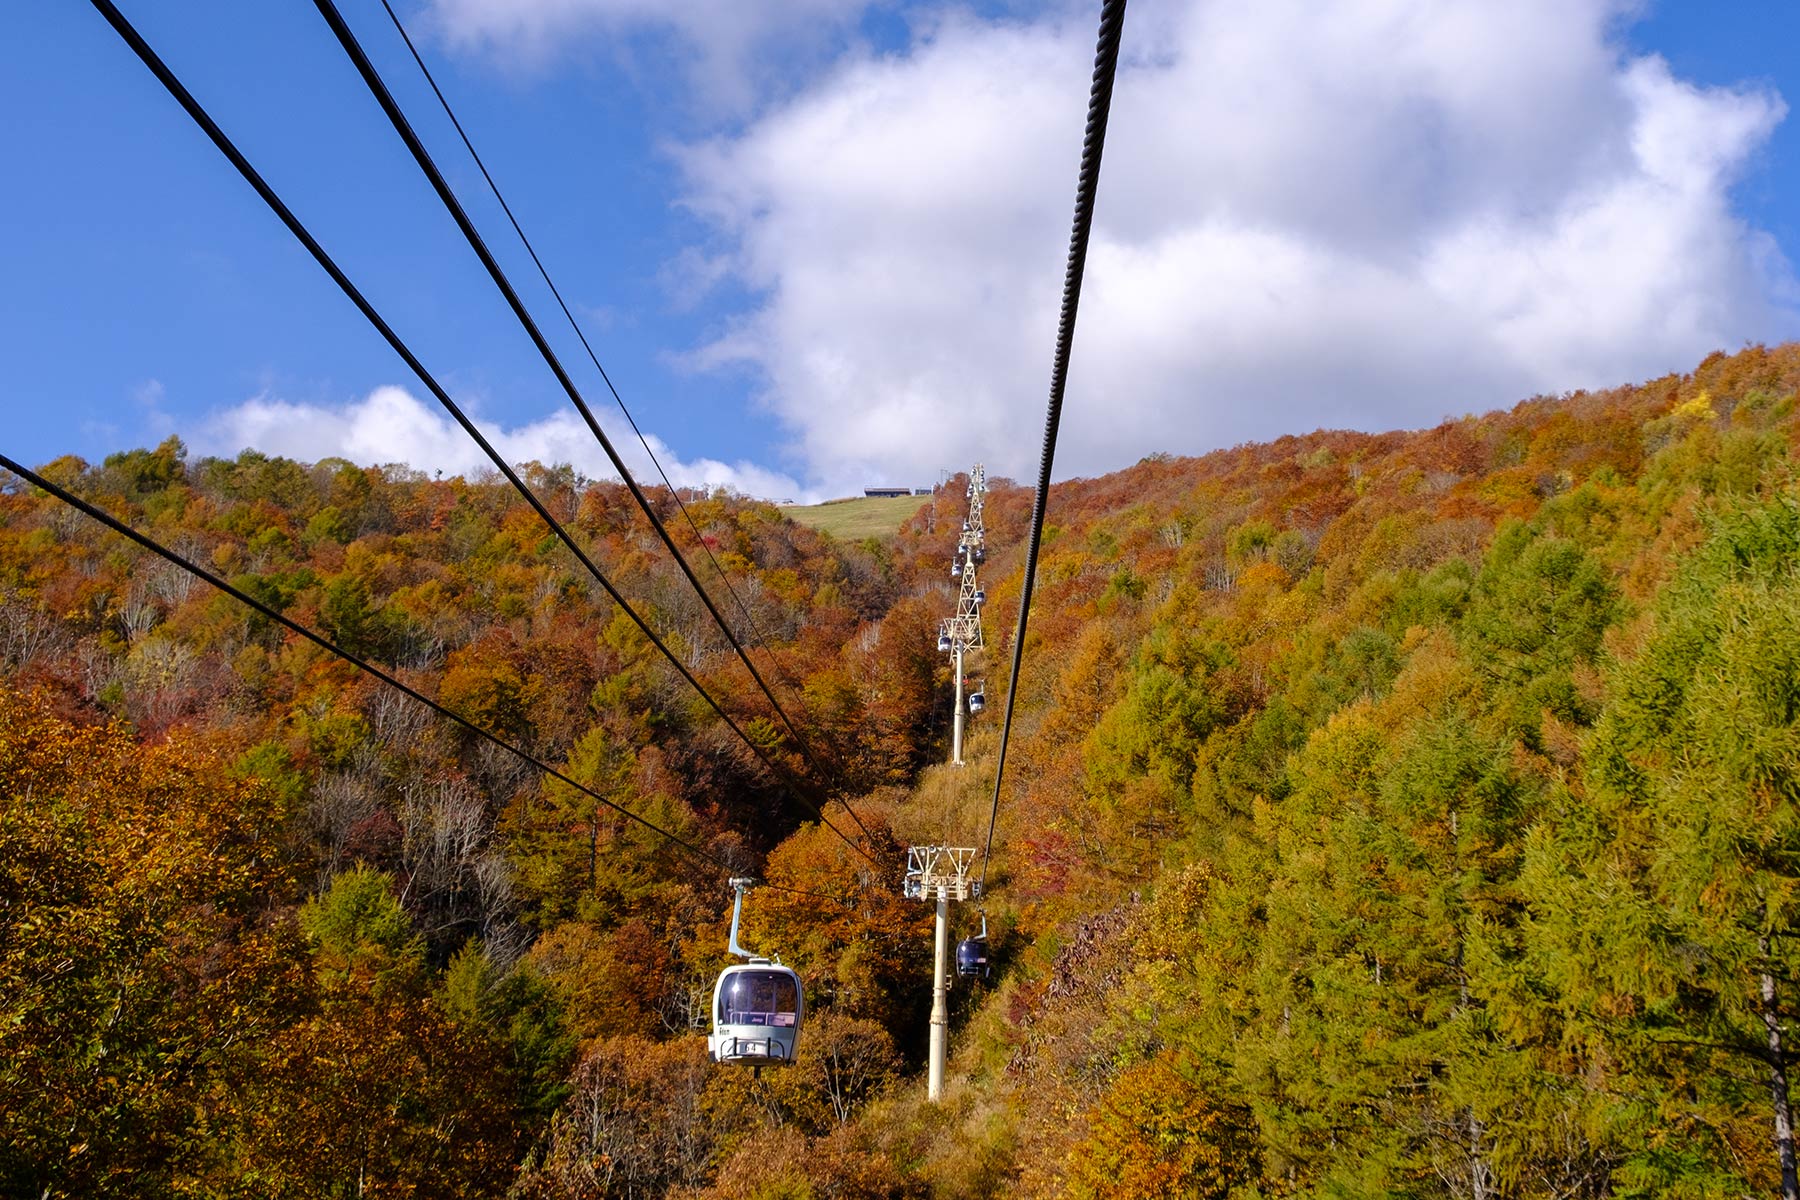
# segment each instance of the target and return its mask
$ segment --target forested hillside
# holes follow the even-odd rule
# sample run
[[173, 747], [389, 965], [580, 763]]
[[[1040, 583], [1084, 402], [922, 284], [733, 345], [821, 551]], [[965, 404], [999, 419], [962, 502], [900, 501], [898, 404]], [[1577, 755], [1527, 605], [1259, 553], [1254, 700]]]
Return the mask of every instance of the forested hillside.
[[[745, 938], [801, 970], [811, 1003], [797, 1067], [761, 1073], [710, 1065], [698, 1027], [724, 954], [728, 896], [718, 872], [23, 485], [0, 503], [0, 1190], [18, 1195], [691, 1197], [1736, 1196], [1793, 1187], [1786, 1107], [1800, 932], [1800, 505], [1794, 469], [1800, 346], [1712, 356], [1691, 375], [1527, 403], [1410, 434], [1317, 433], [1060, 484], [1053, 491], [986, 904], [999, 977], [955, 990], [949, 1099], [930, 1107], [919, 1076], [929, 995], [930, 913], [812, 816], [711, 713], [501, 481], [434, 480], [397, 468], [189, 458], [178, 443], [42, 472], [598, 792], [774, 884], [751, 893]], [[981, 844], [1031, 496], [999, 483], [987, 500], [987, 699], [964, 770], [944, 766], [950, 688], [934, 643], [964, 496], [952, 482], [894, 538], [847, 545], [729, 496], [690, 504], [701, 536], [773, 647], [755, 655], [886, 864], [914, 842]], [[761, 747], [797, 775], [808, 765], [619, 488], [534, 466], [530, 483]]]

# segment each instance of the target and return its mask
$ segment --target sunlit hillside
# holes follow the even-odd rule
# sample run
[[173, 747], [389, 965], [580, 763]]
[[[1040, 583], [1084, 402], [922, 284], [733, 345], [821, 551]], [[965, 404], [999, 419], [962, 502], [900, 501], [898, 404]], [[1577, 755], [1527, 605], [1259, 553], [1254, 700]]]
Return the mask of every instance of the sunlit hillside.
[[829, 501], [818, 505], [786, 506], [781, 510], [784, 515], [798, 524], [827, 532], [840, 539], [859, 540], [869, 537], [893, 536], [904, 523], [928, 503], [923, 497], [906, 497], [868, 497]]
[[[0, 1190], [10, 1195], [368, 1195], [575, 1197], [1723, 1196], [1777, 1192], [1800, 915], [1800, 505], [1794, 470], [1800, 345], [1711, 356], [1692, 373], [1389, 434], [1319, 432], [1062, 483], [1053, 488], [984, 905], [998, 974], [954, 988], [946, 1101], [923, 1097], [932, 912], [899, 892], [907, 845], [984, 841], [1032, 496], [1003, 482], [987, 494], [983, 682], [964, 768], [947, 766], [951, 682], [936, 642], [965, 495], [956, 479], [872, 541], [726, 496], [660, 511], [782, 706], [772, 706], [619, 487], [532, 465], [526, 479], [671, 653], [666, 658], [507, 486], [326, 462], [194, 458], [177, 442], [40, 472], [499, 739], [460, 726], [20, 482], [0, 501]], [[742, 938], [800, 971], [808, 1002], [796, 1065], [757, 1072], [708, 1062], [705, 1033], [736, 873], [754, 874]], [[974, 903], [953, 906], [959, 938], [979, 919]]]

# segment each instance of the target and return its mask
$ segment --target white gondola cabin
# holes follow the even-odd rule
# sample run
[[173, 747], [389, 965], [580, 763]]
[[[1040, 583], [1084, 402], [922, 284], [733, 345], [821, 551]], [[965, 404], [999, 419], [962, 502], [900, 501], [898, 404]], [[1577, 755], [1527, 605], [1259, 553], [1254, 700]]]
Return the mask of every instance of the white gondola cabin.
[[754, 955], [739, 945], [737, 936], [744, 892], [752, 885], [750, 879], [731, 880], [736, 895], [728, 951], [750, 961], [729, 966], [720, 975], [714, 989], [709, 1054], [715, 1062], [748, 1064], [754, 1067], [790, 1064], [795, 1061], [804, 1017], [804, 989], [797, 972], [770, 959]]
[[713, 1029], [708, 1047], [715, 1062], [760, 1065], [792, 1064], [796, 1056], [803, 1011], [803, 989], [796, 971], [758, 957], [748, 963], [728, 966], [718, 979], [713, 997]]

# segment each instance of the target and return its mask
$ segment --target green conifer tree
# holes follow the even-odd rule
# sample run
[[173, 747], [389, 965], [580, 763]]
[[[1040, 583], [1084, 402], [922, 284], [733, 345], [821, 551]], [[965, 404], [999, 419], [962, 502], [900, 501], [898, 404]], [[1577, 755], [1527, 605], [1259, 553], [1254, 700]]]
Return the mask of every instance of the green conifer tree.
[[[1537, 902], [1532, 937], [1538, 963], [1596, 1064], [1612, 1061], [1613, 1118], [1630, 1149], [1619, 1179], [1635, 1194], [1778, 1189], [1787, 1200], [1798, 1198], [1790, 1092], [1793, 1052], [1788, 1033], [1800, 956], [1800, 597], [1800, 505], [1785, 499], [1716, 518], [1709, 537], [1658, 601], [1652, 635], [1636, 659], [1615, 672], [1610, 703], [1589, 746], [1587, 784], [1534, 846], [1531, 876]], [[1761, 1162], [1739, 1163], [1749, 1121], [1774, 1134]], [[1670, 1129], [1683, 1131], [1678, 1143], [1657, 1134]]]

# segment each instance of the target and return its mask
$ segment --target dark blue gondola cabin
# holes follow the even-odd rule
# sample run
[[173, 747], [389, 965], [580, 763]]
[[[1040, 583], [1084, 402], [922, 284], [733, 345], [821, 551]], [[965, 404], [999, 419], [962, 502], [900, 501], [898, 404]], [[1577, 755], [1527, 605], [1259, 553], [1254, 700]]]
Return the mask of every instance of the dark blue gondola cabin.
[[957, 971], [960, 976], [987, 980], [990, 976], [987, 938], [983, 936], [964, 939], [958, 944], [956, 956], [957, 960]]

